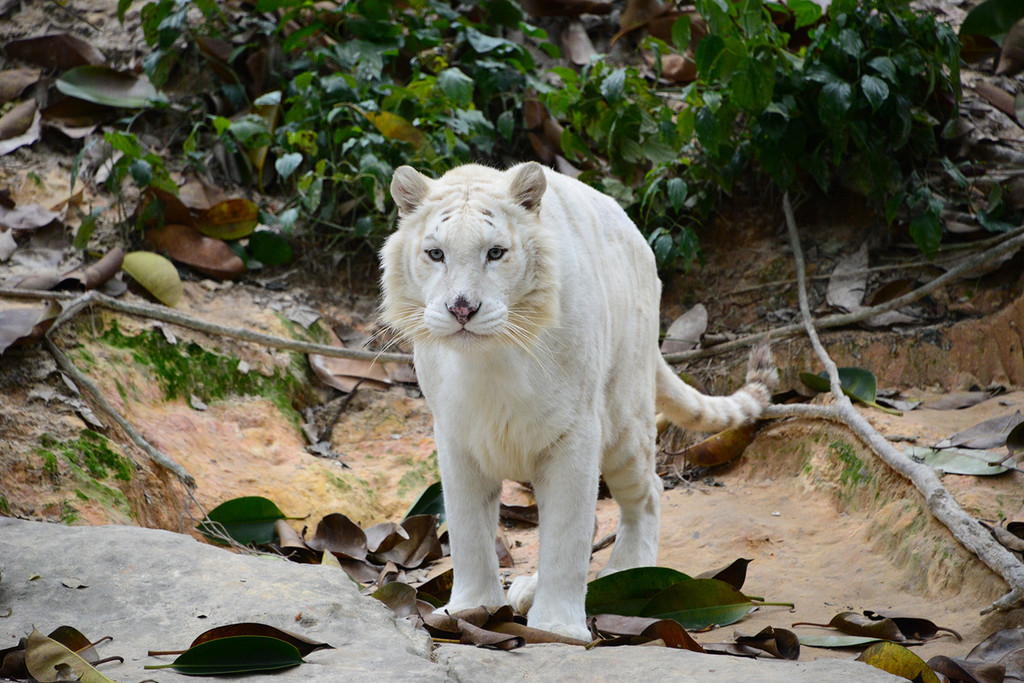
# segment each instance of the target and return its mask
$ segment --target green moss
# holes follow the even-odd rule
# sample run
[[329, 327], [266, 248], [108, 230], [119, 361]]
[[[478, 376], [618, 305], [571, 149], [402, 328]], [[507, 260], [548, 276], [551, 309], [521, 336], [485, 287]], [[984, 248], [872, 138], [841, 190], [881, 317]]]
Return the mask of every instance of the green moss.
[[66, 501], [61, 503], [60, 514], [60, 521], [67, 525], [73, 524], [78, 520], [79, 516], [78, 510], [68, 502]]
[[136, 363], [151, 370], [167, 399], [186, 398], [193, 395], [208, 403], [234, 396], [258, 396], [268, 399], [295, 425], [300, 424], [300, 416], [294, 406], [308, 389], [304, 381], [307, 370], [304, 357], [300, 354], [292, 354], [292, 371], [276, 370], [270, 378], [258, 372], [242, 373], [238, 371], [239, 359], [233, 356], [214, 353], [193, 342], [170, 344], [159, 331], [152, 330], [129, 336], [121, 333], [115, 320], [100, 336], [100, 340], [112, 347], [128, 351]]
[[843, 469], [840, 475], [840, 483], [850, 488], [856, 487], [871, 481], [872, 475], [864, 462], [857, 457], [854, 447], [846, 441], [837, 440], [830, 443], [828, 447], [829, 454], [837, 458], [843, 465]]
[[4, 496], [0, 494], [0, 514], [7, 515], [11, 514], [10, 505], [8, 499]]
[[435, 450], [430, 456], [418, 462], [413, 458], [409, 458], [402, 464], [407, 466], [407, 470], [400, 479], [397, 485], [397, 491], [399, 498], [403, 498], [411, 491], [419, 492], [427, 486], [440, 478], [437, 462], [437, 454]]
[[43, 460], [42, 470], [52, 477], [55, 477], [59, 475], [59, 468], [57, 462], [57, 456], [51, 451], [44, 448], [38, 448], [34, 451]]
[[84, 429], [78, 439], [62, 445], [62, 451], [65, 459], [74, 464], [80, 464], [89, 474], [93, 479], [104, 479], [109, 477], [112, 469], [114, 478], [124, 481], [130, 481], [134, 472], [134, 467], [130, 460], [113, 450], [104, 436], [90, 429]]

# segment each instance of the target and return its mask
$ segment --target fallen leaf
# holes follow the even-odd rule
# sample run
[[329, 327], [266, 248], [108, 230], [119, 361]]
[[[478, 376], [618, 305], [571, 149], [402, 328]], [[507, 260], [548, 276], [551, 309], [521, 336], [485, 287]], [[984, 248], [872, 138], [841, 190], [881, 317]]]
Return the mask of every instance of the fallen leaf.
[[984, 476], [1001, 474], [1009, 470], [1006, 467], [992, 462], [1001, 460], [1001, 456], [995, 452], [984, 450], [973, 450], [961, 448], [950, 448], [940, 449], [916, 446], [905, 446], [903, 452], [906, 456], [948, 474]]
[[499, 559], [499, 567], [504, 568], [510, 568], [515, 566], [514, 558], [512, 556], [508, 541], [504, 534], [499, 530], [496, 536], [495, 543], [495, 549]]
[[922, 407], [935, 410], [957, 410], [969, 407], [988, 400], [993, 394], [987, 391], [969, 391], [950, 394], [934, 399], [926, 399]]
[[645, 617], [599, 614], [590, 619], [591, 628], [611, 641], [601, 641], [601, 645], [613, 645], [624, 644], [637, 645], [661, 639], [667, 647], [690, 650], [696, 652], [704, 652], [704, 648], [694, 640], [678, 622], [670, 619], [658, 619]]
[[867, 279], [868, 253], [868, 246], [866, 241], [856, 252], [841, 259], [836, 263], [828, 282], [826, 298], [829, 305], [847, 312], [859, 309], [864, 297]]
[[366, 544], [369, 552], [385, 552], [393, 548], [397, 543], [409, 539], [408, 532], [400, 525], [393, 522], [385, 522], [368, 527], [365, 531]]
[[576, 19], [569, 22], [563, 32], [562, 37], [563, 46], [567, 53], [571, 63], [580, 66], [588, 65], [596, 51], [582, 23]]
[[407, 519], [413, 516], [427, 514], [436, 516], [439, 523], [443, 523], [446, 517], [445, 515], [444, 502], [441, 482], [435, 482], [425, 488], [414, 502], [410, 506], [402, 519]]
[[754, 636], [736, 636], [736, 643], [744, 646], [751, 647], [767, 652], [778, 658], [788, 660], [799, 660], [800, 643], [796, 635], [790, 630], [768, 626]]
[[382, 365], [371, 361], [324, 356], [317, 354], [308, 354], [309, 364], [315, 375], [322, 383], [349, 394], [358, 382], [363, 387], [385, 390], [390, 387], [391, 381]]
[[250, 201], [242, 198], [237, 198], [220, 202], [199, 214], [195, 225], [204, 235], [224, 240], [233, 240], [242, 238], [252, 234], [258, 223], [259, 210], [257, 206]]
[[390, 561], [401, 567], [408, 569], [414, 569], [428, 562], [438, 559], [443, 556], [434, 516], [430, 514], [420, 514], [407, 517], [401, 523], [410, 538], [397, 543], [387, 551], [374, 554], [374, 557], [384, 561]]
[[708, 315], [706, 307], [702, 304], [697, 304], [671, 323], [661, 344], [661, 353], [672, 353], [691, 350], [699, 345], [701, 337], [707, 329]]
[[[865, 369], [854, 367], [839, 367], [838, 371], [841, 387], [844, 393], [854, 401], [873, 407], [889, 414], [898, 415], [903, 414], [898, 411], [879, 405], [876, 401], [877, 382], [873, 373]], [[799, 374], [799, 379], [808, 387], [820, 392], [827, 392], [831, 391], [830, 381], [824, 371], [816, 375], [804, 372]]]
[[385, 604], [400, 618], [418, 613], [416, 605], [417, 589], [403, 583], [393, 582], [385, 585], [370, 595]]
[[64, 275], [61, 281], [57, 284], [57, 288], [79, 288], [83, 290], [90, 290], [98, 287], [112, 278], [121, 270], [124, 258], [124, 251], [118, 246], [110, 250], [101, 258], [88, 266], [76, 269]]
[[8, 41], [3, 48], [8, 56], [51, 69], [62, 70], [84, 65], [99, 65], [105, 63], [106, 59], [102, 53], [86, 41], [65, 33], [57, 33]]
[[365, 532], [345, 515], [338, 513], [332, 513], [323, 517], [317, 526], [314, 536], [306, 540], [307, 545], [315, 550], [322, 551], [329, 551], [338, 556], [350, 559], [363, 560], [367, 557], [367, 538]]
[[959, 446], [976, 449], [998, 448], [1005, 445], [1007, 438], [1012, 430], [1024, 421], [1024, 417], [1019, 410], [1012, 414], [989, 419], [975, 425], [965, 430], [958, 432], [936, 444], [935, 448], [947, 448]]
[[294, 667], [304, 662], [297, 648], [290, 643], [274, 637], [260, 636], [231, 636], [205, 642], [191, 648], [177, 657], [173, 663], [165, 665], [147, 665], [145, 669], [157, 669], [172, 668], [181, 673], [196, 676], [224, 675], [279, 670]]
[[539, 523], [539, 512], [536, 504], [526, 506], [508, 505], [501, 502], [499, 510], [499, 519], [505, 522], [521, 522], [536, 527]]
[[313, 564], [318, 562], [322, 553], [316, 551], [309, 547], [299, 534], [283, 519], [277, 519], [274, 528], [277, 538], [277, 543], [283, 555], [296, 562]]
[[966, 661], [1000, 664], [1004, 665], [1006, 680], [1024, 680], [1024, 629], [1018, 628], [1009, 628], [995, 632], [970, 651], [966, 657]]
[[42, 683], [70, 680], [69, 676], [73, 675], [85, 683], [113, 683], [94, 668], [85, 660], [60, 643], [46, 636], [34, 629], [28, 638], [25, 649], [25, 666], [34, 679]]
[[179, 199], [182, 204], [190, 209], [201, 211], [208, 209], [217, 204], [228, 200], [224, 192], [220, 187], [209, 185], [198, 179], [188, 181], [178, 188], [179, 192]]
[[737, 590], [741, 590], [746, 578], [747, 566], [754, 560], [750, 559], [738, 558], [727, 566], [722, 568], [705, 572], [698, 575], [694, 578], [702, 579], [707, 578], [716, 579], [727, 583]]
[[248, 241], [247, 249], [254, 259], [266, 265], [272, 266], [288, 264], [293, 260], [293, 251], [291, 245], [285, 236], [271, 230], [258, 230], [251, 234]]
[[991, 532], [994, 538], [1003, 546], [1012, 551], [1020, 553], [1024, 552], [1024, 539], [1018, 536], [1005, 528], [997, 525], [993, 526], [983, 521], [979, 521], [980, 524]]
[[949, 680], [963, 683], [1003, 683], [1005, 677], [1006, 667], [1001, 663], [980, 662], [939, 655], [928, 660], [927, 664], [935, 673], [945, 675]]
[[55, 301], [51, 301], [40, 307], [23, 308], [12, 308], [0, 310], [0, 354], [4, 353], [7, 349], [16, 344], [24, 344], [40, 338], [53, 323], [62, 310], [60, 304]]
[[[38, 110], [34, 110], [30, 118], [27, 129], [22, 133], [0, 140], [0, 156], [5, 155], [21, 147], [35, 143], [41, 137], [41, 116]], [[20, 126], [24, 119], [19, 118], [15, 119], [13, 115], [21, 116], [24, 112], [18, 112], [16, 108], [3, 117], [0, 121], [9, 120], [4, 123], [15, 128]], [[31, 101], [34, 109], [35, 100]]]
[[46, 226], [60, 219], [60, 214], [35, 203], [29, 203], [10, 210], [0, 205], [0, 224], [15, 230], [32, 230]]
[[743, 426], [723, 431], [679, 451], [671, 452], [661, 465], [659, 475], [687, 465], [710, 467], [728, 463], [741, 455], [764, 424], [755, 422]]
[[873, 619], [861, 613], [850, 611], [845, 611], [834, 616], [827, 625], [804, 622], [797, 622], [791, 626], [815, 626], [825, 628], [833, 628], [849, 635], [866, 637], [903, 643], [906, 639], [895, 622], [890, 619]]
[[736, 622], [757, 606], [751, 599], [741, 593], [727, 583], [713, 579], [692, 579], [678, 582], [656, 594], [641, 610], [639, 616], [655, 617], [662, 619], [673, 619], [689, 630], [698, 630], [713, 626], [723, 626]]
[[243, 545], [269, 543], [275, 539], [275, 525], [277, 520], [286, 518], [283, 512], [271, 500], [258, 496], [249, 496], [231, 499], [219, 505], [208, 513], [207, 518], [197, 525], [197, 529], [211, 540], [220, 541], [218, 534], [226, 533], [230, 538]]
[[187, 225], [169, 223], [160, 228], [151, 228], [145, 232], [146, 239], [156, 248], [165, 253], [174, 260], [189, 266], [195, 270], [208, 276], [223, 279], [232, 279], [244, 273], [246, 269], [244, 262], [224, 241], [205, 236], [195, 228]]
[[1000, 55], [995, 72], [997, 76], [1012, 77], [1024, 70], [1024, 19], [1017, 21], [1005, 36], [1003, 40]]
[[97, 104], [120, 108], [139, 109], [148, 106], [153, 102], [161, 99], [160, 94], [145, 75], [119, 71], [106, 66], [90, 65], [74, 68], [64, 73], [55, 83], [58, 90], [66, 95]]
[[136, 221], [147, 228], [159, 227], [166, 224], [180, 224], [195, 227], [196, 220], [191, 211], [181, 198], [168, 191], [155, 187], [148, 187], [142, 194], [136, 208], [135, 217]]
[[426, 595], [432, 598], [438, 603], [437, 606], [446, 604], [450, 599], [454, 573], [452, 569], [448, 569], [419, 586], [417, 589], [420, 596]]
[[922, 683], [939, 683], [939, 679], [923, 660], [905, 647], [896, 643], [881, 641], [870, 646], [856, 659], [899, 677]]
[[20, 96], [25, 89], [39, 80], [41, 73], [40, 69], [24, 68], [0, 70], [0, 104], [3, 104]]
[[0, 141], [23, 135], [32, 125], [38, 110], [38, 102], [34, 99], [28, 99], [17, 104], [0, 118]]
[[1014, 103], [1014, 96], [1009, 93], [999, 86], [988, 82], [979, 80], [974, 84], [973, 89], [978, 95], [994, 107], [1008, 116], [1012, 119], [1016, 120], [1016, 109]]
[[831, 648], [836, 648], [857, 647], [863, 645], [882, 641], [882, 639], [873, 637], [864, 636], [842, 635], [806, 635], [798, 637], [800, 644], [808, 647]]
[[865, 610], [864, 615], [873, 620], [889, 619], [895, 624], [905, 638], [909, 640], [926, 640], [936, 637], [939, 632], [946, 632], [954, 636], [959, 641], [963, 638], [954, 630], [938, 626], [928, 619], [917, 617], [909, 617], [887, 612], [877, 612], [870, 610]]
[[183, 286], [177, 271], [172, 263], [164, 257], [152, 252], [143, 251], [129, 252], [124, 257], [122, 268], [127, 273], [159, 301], [170, 307], [174, 307], [183, 295]]
[[588, 582], [585, 607], [587, 615], [606, 614], [617, 614], [625, 616], [650, 616], [641, 614], [644, 607], [650, 603], [652, 598], [665, 589], [682, 581], [692, 580], [689, 576], [674, 569], [662, 567], [643, 567], [624, 570]]
[[242, 622], [213, 628], [206, 631], [195, 638], [189, 647], [190, 649], [204, 643], [226, 637], [243, 636], [264, 636], [278, 639], [291, 644], [304, 656], [321, 649], [334, 649], [334, 647], [324, 642], [318, 642], [297, 634], [265, 624], [253, 622]]

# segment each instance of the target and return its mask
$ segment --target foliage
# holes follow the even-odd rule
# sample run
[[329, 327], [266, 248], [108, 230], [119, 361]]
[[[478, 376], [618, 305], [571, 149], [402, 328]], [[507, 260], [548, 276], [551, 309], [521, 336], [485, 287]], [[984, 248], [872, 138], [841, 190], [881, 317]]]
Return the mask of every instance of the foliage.
[[[787, 10], [760, 0], [727, 3], [716, 0], [699, 0], [694, 4], [708, 31], [692, 51], [698, 79], [677, 93], [682, 102], [673, 107], [667, 91], [655, 96], [635, 69], [611, 69], [603, 60], [589, 65], [578, 75], [567, 69], [556, 70], [566, 85], [543, 98], [553, 115], [566, 124], [561, 147], [568, 157], [596, 168], [584, 175], [618, 199], [649, 232], [661, 265], [695, 255], [694, 224], [705, 218], [721, 193], [730, 193], [741, 171], [752, 166], [769, 176], [780, 189], [792, 189], [811, 181], [826, 192], [837, 182], [855, 185], [893, 220], [901, 206], [912, 213], [911, 234], [924, 253], [933, 255], [941, 238], [940, 202], [925, 183], [922, 169], [937, 155], [939, 138], [945, 124], [954, 118], [959, 94], [959, 44], [952, 30], [929, 15], [913, 13], [905, 4], [870, 0], [835, 0], [824, 17], [813, 1], [793, 0]], [[684, 15], [673, 28], [674, 47], [682, 53], [689, 47], [692, 19]], [[652, 38], [647, 43], [659, 58], [672, 48]]]
[[[387, 187], [394, 168], [406, 162], [435, 173], [472, 160], [498, 161], [498, 152], [517, 152], [522, 99], [528, 88], [542, 89], [530, 51], [502, 35], [512, 29], [522, 31], [549, 52], [558, 50], [544, 41], [546, 33], [524, 22], [521, 8], [511, 0], [481, 0], [459, 10], [452, 3], [436, 0], [401, 3], [367, 0], [315, 8], [304, 0], [259, 0], [256, 14], [238, 16], [210, 0], [155, 0], [142, 7], [144, 34], [153, 51], [143, 65], [158, 86], [171, 78], [181, 59], [180, 41], [196, 47], [222, 77], [221, 92], [238, 107], [235, 116], [210, 116], [207, 128], [248, 165], [254, 179], [262, 183], [264, 170], [259, 152], [271, 146], [276, 157], [274, 168], [281, 183], [298, 189], [298, 198], [279, 220], [287, 230], [300, 212], [316, 223], [336, 228], [342, 237], [379, 238], [388, 223]], [[254, 93], [246, 91], [247, 60], [255, 55], [271, 61], [280, 89]], [[227, 61], [215, 59], [211, 41], [223, 41], [231, 51]], [[185, 152], [195, 159], [199, 132], [194, 130], [185, 144]], [[278, 44], [282, 57], [269, 60], [270, 44]], [[189, 10], [203, 18], [196, 26], [189, 25]], [[119, 1], [122, 17], [132, 0]]]
[[[182, 66], [182, 41], [208, 61], [234, 113], [210, 114], [187, 138], [182, 150], [195, 163], [203, 136], [214, 135], [243, 164], [251, 180], [264, 185], [269, 152], [277, 182], [298, 192], [276, 222], [287, 232], [299, 215], [336, 230], [338, 237], [377, 240], [390, 220], [386, 190], [393, 168], [405, 162], [436, 173], [466, 161], [502, 162], [527, 156], [521, 121], [524, 98], [535, 92], [562, 126], [561, 152], [584, 170], [581, 178], [617, 199], [646, 234], [662, 267], [699, 258], [697, 229], [750, 168], [784, 189], [815, 186], [826, 192], [838, 183], [859, 188], [891, 221], [907, 217], [912, 236], [925, 254], [933, 255], [941, 241], [943, 195], [929, 184], [925, 170], [937, 158], [943, 126], [955, 116], [959, 92], [959, 42], [950, 27], [909, 9], [906, 1], [835, 0], [825, 14], [813, 0], [791, 0], [785, 7], [763, 0], [697, 0], [695, 14], [683, 14], [671, 31], [673, 46], [651, 37], [645, 42], [660, 77], [663, 56], [691, 49], [698, 80], [682, 88], [653, 90], [637, 68], [599, 57], [580, 70], [556, 68], [545, 77], [559, 82], [554, 89], [541, 78], [529, 51], [507, 37], [515, 29], [545, 51], [556, 54], [543, 31], [526, 23], [520, 6], [512, 0], [483, 0], [462, 4], [431, 0], [402, 3], [362, 0], [325, 8], [299, 0], [258, 0], [255, 13], [242, 15], [209, 0], [151, 0], [142, 9], [143, 30], [153, 52], [144, 62], [151, 81], [161, 86]], [[266, 62], [276, 85], [262, 86], [249, 67], [254, 59]], [[998, 196], [985, 217], [1001, 230]], [[943, 164], [949, 178], [959, 184], [963, 178], [951, 163]], [[122, 15], [133, 0], [119, 0]]]

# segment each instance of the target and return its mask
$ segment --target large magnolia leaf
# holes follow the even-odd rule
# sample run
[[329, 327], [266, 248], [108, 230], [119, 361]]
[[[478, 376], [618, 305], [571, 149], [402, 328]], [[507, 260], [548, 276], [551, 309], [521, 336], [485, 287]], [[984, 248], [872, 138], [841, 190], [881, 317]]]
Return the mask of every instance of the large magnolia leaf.
[[404, 519], [416, 515], [428, 514], [437, 515], [439, 524], [445, 522], [445, 512], [443, 495], [441, 482], [435, 482], [427, 487], [412, 504], [403, 517]]
[[989, 419], [954, 434], [936, 444], [936, 448], [946, 448], [958, 446], [974, 449], [998, 448], [1006, 444], [1008, 436], [1017, 425], [1024, 423], [1024, 416], [1019, 410], [1011, 414], [1005, 415]]
[[365, 532], [345, 515], [338, 513], [332, 513], [323, 517], [317, 527], [314, 536], [307, 540], [307, 545], [316, 550], [329, 551], [336, 555], [340, 555], [348, 559], [362, 560], [366, 558], [367, 552], [367, 538]]
[[217, 203], [208, 209], [201, 212], [197, 220], [197, 227], [204, 235], [228, 241], [242, 238], [251, 235], [258, 224], [258, 207], [249, 200], [241, 198], [236, 198]]
[[44, 67], [58, 69], [66, 69], [88, 64], [97, 65], [102, 64], [107, 60], [101, 52], [83, 39], [64, 33], [57, 33], [18, 39], [7, 42], [4, 46], [4, 51], [8, 56]]
[[911, 681], [918, 681], [922, 683], [939, 683], [939, 678], [923, 660], [904, 646], [891, 642], [881, 641], [870, 646], [856, 659], [870, 665]]
[[653, 597], [669, 587], [682, 581], [693, 580], [689, 576], [671, 568], [659, 567], [640, 567], [613, 573], [590, 582], [587, 587], [586, 606], [586, 614], [617, 614], [627, 616], [655, 616], [641, 613]]
[[207, 519], [198, 524], [197, 529], [206, 536], [216, 541], [219, 533], [225, 532], [234, 540], [242, 545], [270, 543], [275, 537], [275, 525], [277, 520], [287, 517], [271, 500], [257, 496], [249, 496], [232, 499], [219, 505], [208, 513]]
[[195, 228], [188, 225], [176, 224], [167, 224], [160, 228], [152, 228], [146, 231], [145, 236], [155, 247], [168, 254], [172, 259], [185, 264], [206, 275], [217, 278], [232, 279], [245, 272], [245, 263], [224, 241], [205, 236]]
[[957, 474], [981, 476], [1001, 474], [1009, 470], [1004, 465], [992, 464], [1003, 459], [1001, 455], [991, 451], [960, 448], [953, 448], [937, 449], [928, 447], [912, 446], [906, 446], [903, 451], [905, 455], [948, 474]]
[[713, 626], [721, 626], [734, 623], [750, 612], [757, 605], [750, 599], [725, 582], [713, 579], [692, 579], [674, 584], [652, 597], [642, 609], [639, 616], [643, 616], [677, 620], [687, 630], [698, 630]]
[[638, 645], [653, 641], [661, 640], [667, 647], [690, 650], [697, 652], [704, 652], [704, 648], [694, 640], [679, 623], [673, 620], [609, 614], [600, 614], [592, 618], [591, 626], [610, 640], [601, 641], [600, 645], [616, 645], [623, 644]]
[[881, 641], [883, 639], [867, 636], [843, 635], [805, 635], [799, 636], [799, 641], [801, 645], [810, 647], [827, 648], [836, 648], [857, 647], [863, 645]]
[[37, 630], [33, 630], [27, 641], [25, 651], [25, 665], [32, 677], [41, 683], [69, 680], [68, 674], [72, 672], [82, 683], [112, 683], [110, 679], [104, 676], [85, 660], [57, 641], [45, 636]]
[[[838, 371], [841, 387], [844, 393], [853, 400], [893, 415], [902, 415], [901, 412], [879, 405], [876, 401], [877, 382], [875, 376], [869, 371], [861, 368], [851, 367], [839, 367]], [[827, 392], [831, 390], [830, 382], [825, 371], [816, 375], [811, 373], [800, 373], [799, 378], [808, 387], [820, 392]]]
[[172, 668], [182, 674], [196, 676], [226, 675], [279, 670], [293, 667], [303, 663], [302, 656], [294, 645], [274, 637], [249, 635], [220, 638], [197, 645], [176, 658], [172, 664], [145, 666], [146, 669]]
[[72, 69], [64, 73], [55, 83], [58, 90], [66, 95], [90, 102], [107, 106], [136, 109], [146, 107], [150, 102], [160, 99], [160, 94], [145, 75], [118, 71], [105, 66], [88, 65]]
[[122, 268], [157, 299], [168, 306], [173, 307], [179, 302], [183, 294], [183, 286], [177, 271], [172, 263], [164, 257], [152, 252], [141, 251], [127, 253], [124, 257]]

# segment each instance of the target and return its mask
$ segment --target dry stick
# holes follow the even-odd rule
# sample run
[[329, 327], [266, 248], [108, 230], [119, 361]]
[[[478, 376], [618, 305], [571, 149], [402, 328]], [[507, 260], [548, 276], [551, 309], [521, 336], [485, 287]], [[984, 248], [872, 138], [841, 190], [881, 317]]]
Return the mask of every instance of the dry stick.
[[196, 487], [195, 479], [178, 463], [156, 449], [135, 430], [111, 405], [102, 394], [97, 386], [73, 364], [48, 336], [44, 336], [42, 340], [62, 371], [68, 375], [91, 396], [96, 405], [121, 427], [125, 431], [135, 444], [141, 448], [153, 461], [175, 474], [185, 487], [190, 491]]
[[[914, 302], [968, 273], [1024, 246], [1024, 229], [1019, 229], [1011, 233], [1007, 233], [1007, 238], [992, 248], [966, 258], [959, 265], [912, 292], [877, 306], [865, 308], [853, 313], [829, 315], [814, 321], [813, 324], [820, 329], [839, 327], [862, 321], [883, 313], [901, 308]], [[675, 363], [707, 357], [722, 352], [745, 347], [768, 336], [770, 332], [759, 332], [705, 349], [673, 353], [664, 355], [665, 360], [671, 363]], [[804, 329], [804, 323], [795, 323], [770, 330], [773, 341], [796, 335]]]
[[[165, 307], [122, 301], [93, 290], [77, 297], [58, 318], [51, 329], [58, 327], [88, 306], [93, 305], [146, 318], [154, 319], [211, 334], [233, 338], [284, 350], [367, 361], [405, 363], [413, 362], [411, 354], [355, 349], [307, 342], [260, 333], [246, 329], [217, 324], [191, 317]], [[23, 290], [0, 288], [0, 297], [35, 299], [45, 299], [70, 298], [54, 292], [35, 290]]]
[[[912, 482], [924, 498], [931, 513], [949, 529], [955, 538], [1009, 584], [1012, 591], [983, 612], [1011, 607], [1024, 596], [1024, 566], [1009, 551], [994, 540], [987, 530], [961, 508], [954, 497], [945, 489], [933, 468], [913, 461], [894, 448], [853, 406], [851, 401], [842, 391], [837, 367], [821, 344], [812, 320], [807, 299], [804, 262], [788, 192], [782, 199], [788, 232], [794, 255], [799, 283], [798, 293], [802, 318], [815, 353], [827, 369], [837, 410], [850, 429], [889, 466]], [[1024, 241], [1024, 233], [1013, 239]], [[1005, 248], [1011, 240], [1000, 245]]]

